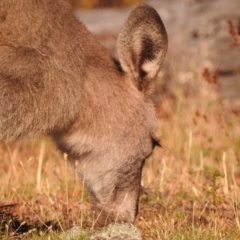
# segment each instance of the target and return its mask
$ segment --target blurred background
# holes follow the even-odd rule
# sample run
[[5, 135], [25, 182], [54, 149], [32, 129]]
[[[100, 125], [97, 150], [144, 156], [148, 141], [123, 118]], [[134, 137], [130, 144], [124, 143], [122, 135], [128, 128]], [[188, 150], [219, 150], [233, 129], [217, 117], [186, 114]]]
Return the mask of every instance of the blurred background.
[[135, 4], [141, 1], [142, 0], [89, 0], [70, 0], [74, 8], [85, 8], [89, 9], [99, 7], [121, 7], [128, 6], [134, 4]]
[[[157, 9], [166, 27], [169, 37], [169, 48], [163, 71], [167, 68], [170, 59], [185, 56], [185, 60], [189, 62], [190, 59], [194, 59], [194, 61], [199, 62], [199, 67], [206, 68], [214, 71], [218, 70], [221, 96], [228, 98], [238, 108], [240, 108], [240, 78], [239, 74], [240, 58], [239, 50], [233, 47], [234, 43], [232, 37], [229, 33], [229, 20], [236, 28], [240, 17], [239, 11], [240, 7], [240, 1], [236, 0], [227, 1], [225, 0], [214, 0], [210, 1], [204, 0], [151, 0], [147, 1], [135, 0], [71, 0], [74, 10], [75, 16], [84, 23], [87, 27], [110, 52], [115, 56], [115, 46], [118, 34], [128, 15], [135, 5], [141, 2], [145, 2]], [[187, 81], [189, 77], [189, 73], [185, 61], [182, 59], [178, 64], [176, 69], [180, 77], [180, 81]]]

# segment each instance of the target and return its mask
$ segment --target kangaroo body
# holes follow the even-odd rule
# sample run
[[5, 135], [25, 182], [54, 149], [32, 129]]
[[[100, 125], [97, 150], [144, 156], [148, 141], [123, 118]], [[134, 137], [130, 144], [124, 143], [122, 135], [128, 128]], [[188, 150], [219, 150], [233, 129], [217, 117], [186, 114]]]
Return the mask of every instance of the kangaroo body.
[[120, 34], [117, 46], [119, 63], [113, 60], [105, 48], [100, 45], [81, 23], [74, 18], [68, 5], [65, 1], [39, 0], [1, 0], [0, 5], [0, 140], [7, 142], [15, 141], [21, 138], [32, 138], [44, 134], [50, 135], [56, 143], [60, 150], [67, 153], [69, 161], [84, 181], [93, 197], [93, 205], [97, 213], [97, 226], [102, 226], [110, 222], [134, 222], [137, 213], [141, 174], [144, 161], [152, 152], [157, 124], [154, 107], [150, 96], [154, 87], [154, 82], [167, 49], [167, 34], [160, 18], [156, 11], [150, 6], [143, 4], [138, 7], [131, 13]]

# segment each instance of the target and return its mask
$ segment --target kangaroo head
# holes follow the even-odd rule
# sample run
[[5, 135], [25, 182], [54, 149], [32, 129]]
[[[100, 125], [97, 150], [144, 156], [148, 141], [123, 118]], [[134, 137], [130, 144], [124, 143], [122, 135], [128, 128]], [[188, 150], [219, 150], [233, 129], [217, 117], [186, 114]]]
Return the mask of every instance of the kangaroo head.
[[79, 113], [78, 119], [67, 133], [57, 137], [59, 146], [69, 154], [70, 161], [85, 183], [91, 193], [94, 200], [94, 208], [97, 214], [96, 219], [99, 227], [110, 222], [134, 222], [138, 209], [138, 203], [142, 168], [145, 160], [152, 152], [154, 146], [158, 141], [155, 133], [157, 126], [157, 120], [151, 94], [154, 90], [155, 80], [167, 50], [167, 34], [163, 24], [157, 12], [150, 6], [143, 4], [132, 11], [120, 33], [117, 45], [118, 61], [114, 62], [111, 58], [102, 60], [97, 53], [93, 66], [89, 66], [88, 80], [85, 82], [82, 103], [86, 104], [84, 111]]

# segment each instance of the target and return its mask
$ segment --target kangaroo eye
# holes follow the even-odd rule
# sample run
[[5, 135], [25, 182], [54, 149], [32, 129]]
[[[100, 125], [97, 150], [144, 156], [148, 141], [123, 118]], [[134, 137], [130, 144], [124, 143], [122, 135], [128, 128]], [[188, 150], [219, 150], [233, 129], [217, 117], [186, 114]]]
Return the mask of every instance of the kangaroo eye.
[[140, 79], [144, 79], [146, 77], [147, 73], [146, 71], [142, 70], [140, 72], [139, 78], [140, 76]]

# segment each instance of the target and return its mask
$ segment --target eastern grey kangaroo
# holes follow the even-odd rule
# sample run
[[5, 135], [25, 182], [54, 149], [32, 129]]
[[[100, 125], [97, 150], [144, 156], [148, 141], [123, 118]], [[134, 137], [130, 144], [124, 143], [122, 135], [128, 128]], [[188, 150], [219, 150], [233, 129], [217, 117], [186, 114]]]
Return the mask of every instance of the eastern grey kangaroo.
[[51, 136], [60, 150], [68, 155], [68, 160], [80, 177], [84, 177], [84, 181], [92, 196], [94, 209], [97, 214], [97, 221], [96, 226], [102, 226], [111, 222], [126, 222], [133, 223], [137, 214], [142, 168], [145, 160], [152, 152], [156, 139], [155, 132], [157, 125], [154, 106], [151, 96], [154, 90], [154, 83], [167, 50], [168, 39], [166, 31], [159, 15], [153, 8], [145, 4], [141, 4], [131, 13], [121, 31], [117, 44], [118, 61], [112, 59], [107, 50], [99, 44], [83, 25], [75, 19], [66, 0], [0, 0], [0, 141], [11, 142], [23, 138], [33, 138], [45, 133]]

